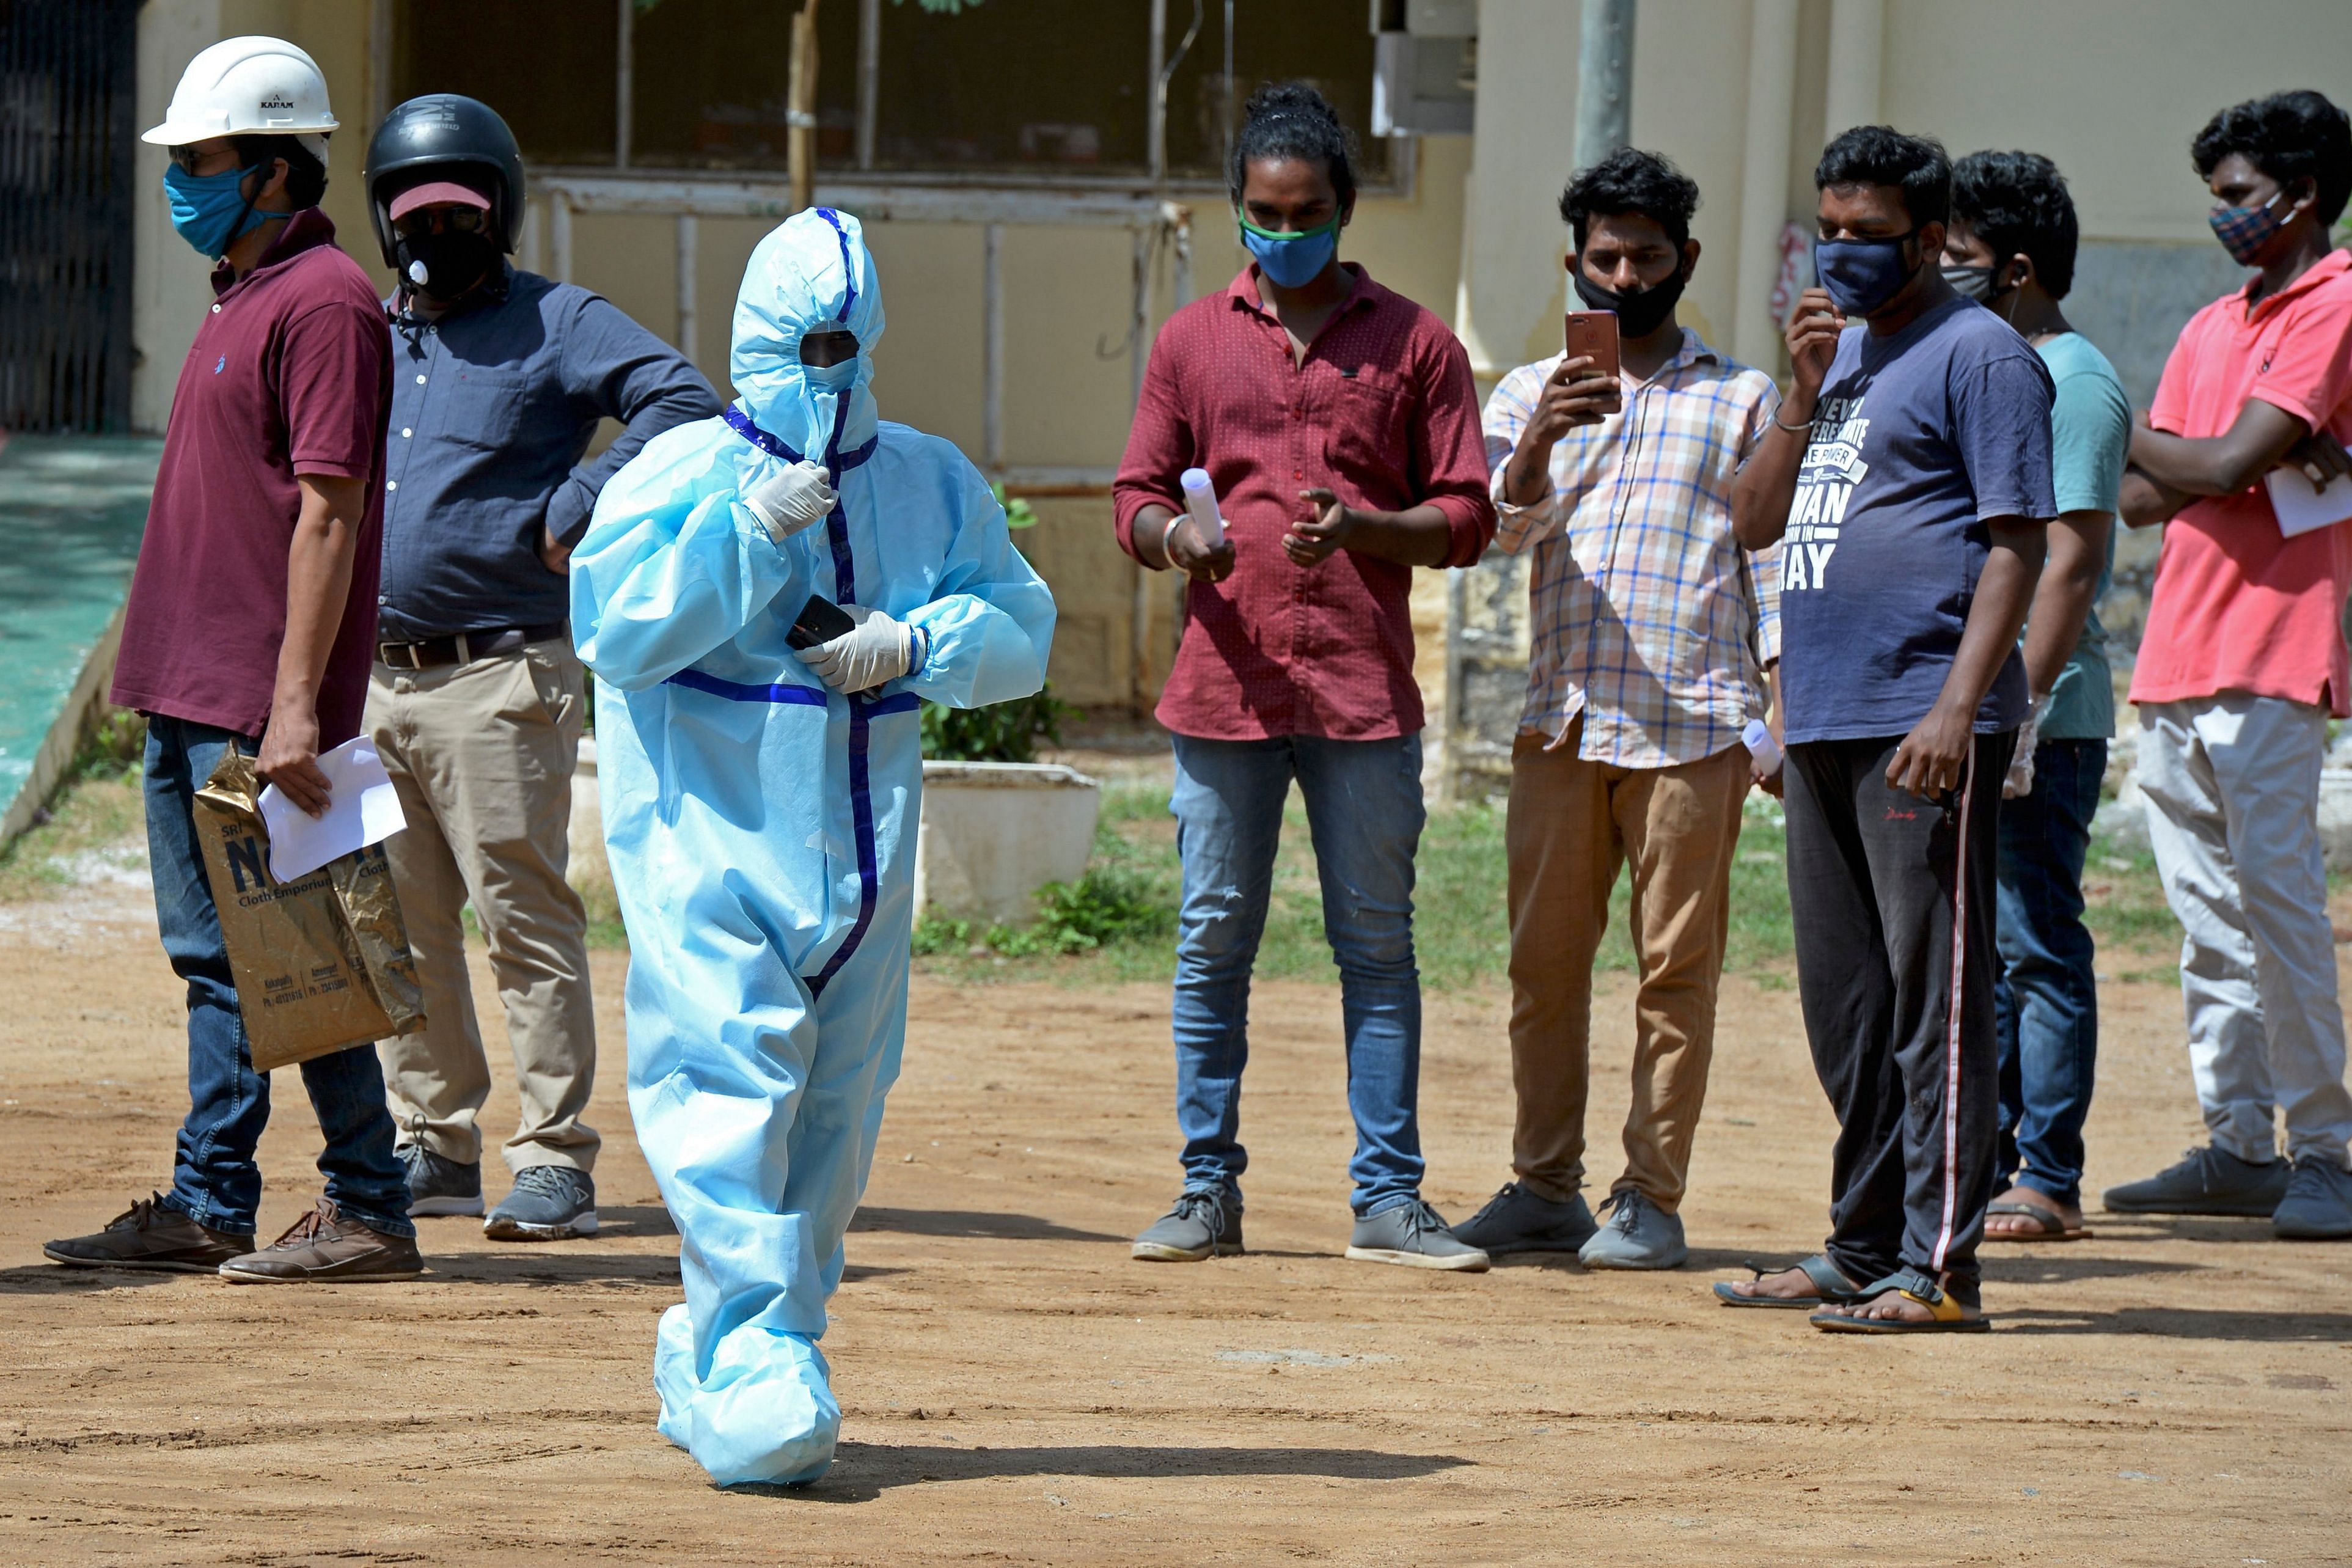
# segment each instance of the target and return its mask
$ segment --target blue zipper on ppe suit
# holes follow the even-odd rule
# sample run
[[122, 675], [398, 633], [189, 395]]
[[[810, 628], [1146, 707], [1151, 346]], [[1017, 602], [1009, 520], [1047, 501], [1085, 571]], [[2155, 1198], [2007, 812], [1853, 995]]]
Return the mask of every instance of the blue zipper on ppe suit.
[[[869, 750], [871, 718], [918, 710], [920, 700], [911, 691], [880, 699], [845, 693], [851, 727], [847, 744], [853, 822], [860, 889], [858, 911], [846, 935], [817, 975], [805, 978], [812, 995], [817, 995], [856, 951], [871, 923], [878, 900], [878, 865], [870, 789]], [[795, 685], [750, 686], [686, 669], [669, 678], [674, 683], [732, 700], [824, 706], [826, 699], [821, 690]], [[825, 521], [839, 602], [856, 603], [854, 557], [847, 530], [845, 496], [838, 497]], [[827, 443], [825, 468], [836, 487], [846, 471], [869, 460], [878, 445], [878, 434], [845, 456], [839, 448], [850, 404], [846, 396], [836, 400], [834, 426]], [[761, 428], [736, 405], [723, 409], [724, 421], [749, 442], [788, 464], [807, 460], [784, 441]], [[831, 208], [814, 208], [834, 229], [840, 245], [846, 291], [839, 316], [848, 321], [857, 297], [855, 268], [847, 237]]]

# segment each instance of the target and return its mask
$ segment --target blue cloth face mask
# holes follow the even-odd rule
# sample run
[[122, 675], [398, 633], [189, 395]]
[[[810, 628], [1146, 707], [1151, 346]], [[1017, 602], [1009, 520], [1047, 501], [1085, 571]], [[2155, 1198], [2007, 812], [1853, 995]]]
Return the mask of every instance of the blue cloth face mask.
[[267, 164], [207, 175], [189, 174], [175, 163], [166, 167], [163, 179], [174, 228], [186, 242], [209, 259], [219, 260], [235, 241], [270, 220], [286, 218], [291, 215], [257, 210], [240, 187], [246, 176], [267, 173]]
[[1898, 294], [1916, 269], [1904, 259], [1905, 246], [1917, 234], [1916, 228], [1885, 239], [1815, 240], [1813, 257], [1816, 276], [1840, 310], [1850, 317], [1867, 317]]
[[1297, 232], [1265, 230], [1240, 217], [1241, 238], [1266, 279], [1279, 287], [1295, 289], [1305, 286], [1324, 270], [1335, 256], [1340, 221], [1337, 217], [1315, 229]]

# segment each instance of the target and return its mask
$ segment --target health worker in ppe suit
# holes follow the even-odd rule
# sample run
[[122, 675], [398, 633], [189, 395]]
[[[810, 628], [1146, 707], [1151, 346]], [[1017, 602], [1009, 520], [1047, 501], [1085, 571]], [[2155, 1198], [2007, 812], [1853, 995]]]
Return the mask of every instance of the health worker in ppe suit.
[[[722, 416], [665, 431], [606, 484], [572, 561], [572, 615], [579, 653], [595, 674], [604, 818], [612, 872], [633, 944], [626, 999], [629, 1098], [639, 1140], [679, 1230], [686, 1300], [661, 1318], [654, 1365], [662, 1431], [723, 1484], [814, 1480], [831, 1462], [840, 1418], [817, 1342], [844, 1266], [843, 1236], [864, 1186], [904, 1036], [920, 772], [919, 700], [964, 708], [1024, 697], [1042, 687], [1055, 614], [1048, 589], [1011, 546], [1003, 512], [977, 470], [950, 442], [878, 419], [869, 383], [883, 316], [873, 262], [855, 217], [816, 207], [782, 223], [752, 253], [736, 308], [730, 368], [739, 399]], [[840, 635], [795, 648], [787, 638], [814, 595], [846, 612]]]

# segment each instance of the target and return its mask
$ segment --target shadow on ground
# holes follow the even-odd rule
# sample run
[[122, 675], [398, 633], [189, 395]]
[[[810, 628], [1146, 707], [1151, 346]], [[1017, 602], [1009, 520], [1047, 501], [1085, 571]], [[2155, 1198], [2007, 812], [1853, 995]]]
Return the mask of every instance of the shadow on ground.
[[1127, 1237], [1069, 1228], [1042, 1217], [1016, 1214], [865, 1207], [858, 1208], [850, 1228], [853, 1232], [881, 1231], [932, 1237], [1009, 1240], [1045, 1240], [1123, 1243]]
[[2352, 1343], [2352, 1315], [2335, 1313], [2193, 1309], [2129, 1308], [2107, 1312], [2056, 1309], [2003, 1309], [1996, 1302], [1991, 1312], [1998, 1332], [2033, 1334], [2143, 1335], [2181, 1339], [2276, 1342]]
[[167, 1284], [174, 1280], [203, 1278], [187, 1272], [108, 1268], [86, 1268], [46, 1264], [0, 1268], [0, 1293], [25, 1295], [72, 1295], [130, 1288]]
[[1180, 1479], [1266, 1477], [1317, 1477], [1339, 1479], [1391, 1480], [1419, 1478], [1472, 1463], [1456, 1456], [1397, 1454], [1364, 1449], [1190, 1447], [1115, 1445], [991, 1448], [845, 1442], [824, 1479], [804, 1486], [747, 1485], [726, 1489], [730, 1493], [834, 1502], [872, 1501], [888, 1489], [911, 1485], [1000, 1478]]

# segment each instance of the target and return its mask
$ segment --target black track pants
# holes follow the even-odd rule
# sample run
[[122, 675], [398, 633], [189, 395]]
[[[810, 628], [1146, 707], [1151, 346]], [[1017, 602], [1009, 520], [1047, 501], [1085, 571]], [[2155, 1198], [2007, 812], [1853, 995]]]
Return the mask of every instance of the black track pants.
[[1833, 1154], [1831, 1258], [1849, 1279], [1866, 1284], [1905, 1266], [1941, 1279], [1958, 1300], [1974, 1306], [1979, 1294], [1977, 1251], [1994, 1179], [1998, 1132], [1998, 1073], [1994, 1005], [1997, 829], [2000, 786], [2015, 732], [1978, 736], [1968, 778], [1944, 805], [1889, 788], [1885, 777], [1900, 737], [1799, 743], [1789, 748], [1786, 795], [1788, 870], [1802, 1007], [1816, 1069], [1841, 1126]]

